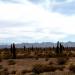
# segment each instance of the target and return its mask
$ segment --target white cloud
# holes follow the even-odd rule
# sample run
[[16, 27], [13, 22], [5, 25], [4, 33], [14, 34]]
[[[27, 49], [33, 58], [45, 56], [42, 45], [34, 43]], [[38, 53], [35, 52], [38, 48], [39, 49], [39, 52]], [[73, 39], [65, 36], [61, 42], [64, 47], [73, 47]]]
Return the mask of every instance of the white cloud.
[[66, 0], [66, 2], [73, 2], [75, 0]]
[[[22, 24], [22, 22], [24, 23], [20, 26], [16, 26], [12, 27], [11, 24], [9, 28], [7, 24], [3, 26], [5, 27], [4, 28], [0, 28], [0, 39], [13, 38], [17, 38], [22, 39], [22, 37], [27, 37], [34, 38], [31, 40], [38, 40], [38, 43], [41, 39], [42, 41], [49, 40], [55, 40], [53, 41], [61, 40], [68, 36], [69, 35], [73, 34], [74, 36], [75, 34], [75, 23], [74, 18], [75, 20], [75, 15], [71, 16], [66, 16], [58, 13], [54, 13], [50, 11], [45, 10], [44, 8], [39, 5], [35, 5], [35, 4], [28, 2], [30, 1], [25, 0], [25, 2], [17, 3], [18, 4], [14, 3], [1, 3], [0, 6], [0, 21], [6, 22], [4, 21], [13, 22], [21, 22]], [[32, 22], [32, 24], [29, 24], [27, 27], [26, 23], [29, 23]], [[61, 34], [55, 34], [58, 33], [60, 33], [61, 31]], [[39, 28], [40, 30], [38, 33]], [[37, 29], [37, 33], [36, 31]], [[57, 32], [55, 33], [53, 32]], [[27, 38], [26, 39], [27, 41]]]

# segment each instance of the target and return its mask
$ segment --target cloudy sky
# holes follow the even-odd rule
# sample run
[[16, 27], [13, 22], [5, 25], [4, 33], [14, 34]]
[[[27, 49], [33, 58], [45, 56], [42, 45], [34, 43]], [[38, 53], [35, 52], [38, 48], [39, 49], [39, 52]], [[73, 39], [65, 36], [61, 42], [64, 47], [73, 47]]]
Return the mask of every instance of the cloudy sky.
[[16, 42], [14, 43], [29, 42], [57, 42], [58, 40], [61, 41], [75, 41], [75, 0], [0, 0], [0, 44], [9, 43], [7, 44], [11, 43]]

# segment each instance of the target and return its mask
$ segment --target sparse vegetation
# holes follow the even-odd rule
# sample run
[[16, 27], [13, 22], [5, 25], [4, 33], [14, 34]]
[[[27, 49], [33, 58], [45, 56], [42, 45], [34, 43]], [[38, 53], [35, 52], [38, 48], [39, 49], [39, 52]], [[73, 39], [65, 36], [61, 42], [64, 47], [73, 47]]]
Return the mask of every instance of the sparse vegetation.
[[3, 68], [5, 69], [2, 71], [4, 71], [4, 75], [9, 75], [8, 69], [7, 68]]
[[[73, 64], [70, 65], [71, 62], [74, 62], [75, 63], [75, 47], [72, 48], [72, 47], [65, 47], [60, 42], [58, 42], [56, 47], [49, 47], [49, 48], [47, 47], [47, 48], [39, 48], [37, 47], [37, 48], [35, 48], [33, 46], [31, 48], [28, 48], [24, 46], [23, 48], [16, 48], [15, 44], [11, 44], [11, 47], [10, 48], [5, 48], [0, 50], [0, 73], [1, 75], [17, 75], [17, 72], [19, 72], [20, 71], [21, 75], [24, 75], [28, 73], [28, 74], [30, 73], [30, 74], [32, 74], [32, 75], [38, 75], [38, 74], [41, 75], [42, 74], [43, 75], [43, 74], [46, 75], [46, 74], [43, 73], [50, 73], [50, 74], [47, 74], [47, 75], [52, 75], [53, 74], [53, 75], [56, 75], [57, 72], [59, 73], [57, 75], [61, 75], [59, 74], [60, 72], [62, 72], [61, 74], [64, 73], [63, 75], [66, 75], [67, 74], [67, 75], [73, 75], [69, 73], [64, 73], [63, 73], [68, 71], [68, 72], [70, 72], [75, 74], [75, 65]], [[72, 57], [73, 57], [73, 58]], [[69, 65], [70, 65], [70, 66]], [[6, 68], [5, 68], [6, 67]]]
[[12, 60], [8, 60], [8, 64], [11, 65], [15, 65], [17, 63], [15, 61], [11, 59]]
[[26, 74], [26, 70], [22, 70], [21, 73], [22, 75]]
[[0, 65], [0, 69], [3, 69], [3, 67], [4, 66]]
[[13, 70], [12, 69], [11, 74], [16, 74], [16, 72], [17, 71]]
[[50, 58], [45, 58], [45, 61], [48, 61], [49, 59]]
[[0, 62], [2, 62], [2, 59], [0, 57]]
[[61, 58], [63, 57], [57, 59], [57, 63], [60, 65], [64, 65], [67, 61], [67, 58]]
[[71, 64], [69, 68], [70, 71], [75, 72], [75, 64]]
[[57, 69], [56, 66], [50, 65], [46, 65], [36, 64], [35, 66], [34, 64], [32, 71], [35, 73], [39, 74], [45, 72], [53, 72]]
[[48, 65], [53, 65], [54, 64], [51, 60]]

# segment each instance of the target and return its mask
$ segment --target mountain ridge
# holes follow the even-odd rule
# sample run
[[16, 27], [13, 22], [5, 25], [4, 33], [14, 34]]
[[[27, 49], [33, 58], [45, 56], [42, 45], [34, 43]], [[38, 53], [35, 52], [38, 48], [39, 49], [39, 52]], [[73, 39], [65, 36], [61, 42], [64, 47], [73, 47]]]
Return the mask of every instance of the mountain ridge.
[[[31, 46], [36, 47], [54, 47], [52, 46], [56, 47], [57, 43], [49, 42], [44, 42], [40, 43], [19, 43], [15, 44], [16, 48], [23, 48], [24, 46], [28, 48], [29, 47], [33, 47]], [[59, 42], [65, 47], [75, 47], [75, 42]], [[10, 48], [10, 45], [0, 45], [0, 48]]]

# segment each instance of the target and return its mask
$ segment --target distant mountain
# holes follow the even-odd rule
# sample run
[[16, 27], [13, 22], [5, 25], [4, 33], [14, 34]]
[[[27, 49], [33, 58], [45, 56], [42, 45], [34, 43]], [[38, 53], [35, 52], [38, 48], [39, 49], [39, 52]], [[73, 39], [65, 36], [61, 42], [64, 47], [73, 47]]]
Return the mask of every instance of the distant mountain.
[[[54, 47], [52, 46], [56, 47], [57, 44], [56, 43], [48, 42], [45, 42], [41, 43], [26, 43], [16, 44], [16, 47], [19, 48], [23, 48], [24, 46], [28, 48], [29, 47], [33, 47], [31, 46], [36, 47]], [[75, 47], [75, 42], [60, 42], [62, 43], [64, 47]], [[10, 45], [0, 45], [0, 48], [10, 48]]]

